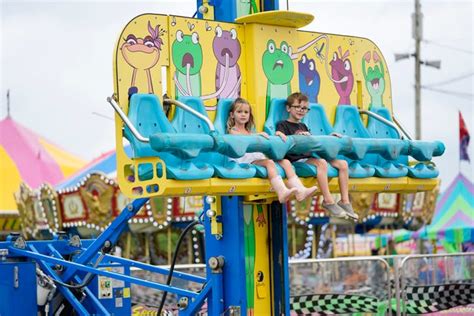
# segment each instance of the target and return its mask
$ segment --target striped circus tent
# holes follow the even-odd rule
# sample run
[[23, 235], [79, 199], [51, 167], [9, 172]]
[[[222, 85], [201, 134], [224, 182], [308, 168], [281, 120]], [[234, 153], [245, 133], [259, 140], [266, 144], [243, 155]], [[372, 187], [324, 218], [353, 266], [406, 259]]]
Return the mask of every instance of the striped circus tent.
[[4, 217], [8, 214], [17, 214], [17, 207], [14, 197], [14, 193], [17, 192], [22, 182], [35, 189], [44, 183], [55, 185], [75, 172], [80, 168], [85, 165], [84, 161], [56, 146], [22, 125], [15, 121], [9, 116], [0, 121], [0, 215]]
[[393, 239], [396, 243], [406, 241], [412, 239], [425, 239], [436, 240], [443, 244], [446, 250], [451, 251], [459, 250], [459, 244], [467, 242], [474, 242], [474, 184], [467, 179], [464, 175], [458, 174], [446, 191], [442, 194], [438, 200], [433, 218], [430, 224], [425, 226], [414, 232], [408, 231], [403, 229], [396, 231], [392, 234], [383, 235], [376, 238], [375, 243], [376, 247], [385, 247], [389, 239]]
[[412, 235], [416, 238], [439, 240], [446, 243], [458, 245], [465, 242], [474, 242], [474, 184], [470, 181], [462, 174], [458, 174], [446, 191], [442, 194], [438, 202], [431, 224], [424, 227]]

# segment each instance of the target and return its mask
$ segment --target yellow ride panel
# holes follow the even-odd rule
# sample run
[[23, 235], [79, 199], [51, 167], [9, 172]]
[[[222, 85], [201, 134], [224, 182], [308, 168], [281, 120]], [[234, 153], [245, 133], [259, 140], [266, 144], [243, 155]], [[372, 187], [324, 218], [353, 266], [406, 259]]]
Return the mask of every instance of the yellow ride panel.
[[[370, 40], [358, 37], [301, 31], [296, 29], [312, 21], [312, 16], [304, 13], [279, 11], [255, 14], [237, 19], [238, 24], [152, 14], [139, 15], [128, 23], [118, 38], [114, 59], [114, 76], [115, 96], [123, 111], [127, 114], [129, 93], [153, 93], [162, 100], [163, 86], [165, 81], [168, 96], [173, 99], [183, 95], [197, 96], [203, 98], [209, 118], [213, 121], [218, 98], [233, 98], [241, 96], [249, 100], [252, 106], [257, 130], [262, 131], [270, 99], [286, 97], [291, 92], [302, 91], [308, 94], [311, 102], [318, 102], [324, 106], [330, 122], [334, 123], [334, 115], [338, 104], [355, 104], [360, 108], [368, 109], [370, 105], [392, 107], [391, 84], [386, 62], [377, 46]], [[122, 120], [116, 116], [117, 180], [123, 193], [129, 197], [138, 197], [209, 194], [214, 195], [248, 195], [248, 200], [271, 200], [274, 196], [266, 179], [248, 179], [242, 180], [214, 178], [188, 181], [166, 179], [166, 164], [157, 157], [133, 158], [126, 155], [124, 148]], [[401, 178], [397, 179], [369, 178], [365, 179], [350, 179], [350, 191], [355, 192], [411, 192], [431, 190], [439, 180]], [[136, 173], [139, 164], [150, 164], [153, 170], [151, 178], [141, 179]], [[330, 183], [331, 191], [337, 191], [337, 182], [334, 178]], [[304, 179], [305, 184], [316, 184], [316, 179]], [[172, 119], [173, 111], [172, 107], [168, 117]]]

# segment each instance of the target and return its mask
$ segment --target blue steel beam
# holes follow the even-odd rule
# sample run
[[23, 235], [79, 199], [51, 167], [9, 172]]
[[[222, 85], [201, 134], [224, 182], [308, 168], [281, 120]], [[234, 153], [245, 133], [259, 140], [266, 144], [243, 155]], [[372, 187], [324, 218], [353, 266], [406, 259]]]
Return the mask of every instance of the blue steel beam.
[[[193, 298], [197, 296], [197, 293], [190, 291], [181, 289], [144, 280], [141, 279], [112, 272], [100, 270], [95, 268], [73, 262], [67, 261], [44, 255], [34, 252], [13, 247], [7, 248], [12, 252], [28, 258], [35, 259], [38, 261], [43, 261], [45, 267], [51, 268], [45, 264], [46, 262], [54, 264], [58, 264], [67, 267], [74, 268], [77, 272], [78, 270], [92, 273], [98, 275], [106, 276], [115, 279], [124, 281], [159, 290], [161, 290], [180, 295]], [[50, 269], [50, 276], [61, 280], [59, 281], [66, 282], [62, 279]]]
[[[124, 208], [120, 214], [102, 234], [93, 242], [89, 246], [86, 251], [80, 254], [74, 261], [80, 264], [86, 264], [103, 248], [105, 241], [110, 241], [113, 246], [115, 244], [122, 233], [126, 228], [129, 220], [135, 215], [148, 200], [148, 197], [135, 200]], [[64, 281], [69, 281], [75, 274], [77, 270], [73, 268], [66, 270], [63, 275]]]
[[[160, 274], [169, 275], [169, 269], [159, 267], [150, 265], [128, 259], [113, 256], [109, 255], [104, 256], [104, 260], [108, 260], [105, 262], [113, 262], [118, 263], [132, 267], [136, 267], [140, 269]], [[206, 283], [206, 278], [185, 273], [177, 271], [173, 271], [173, 278], [177, 278], [198, 283]]]
[[[90, 315], [90, 314], [80, 302], [68, 288], [62, 286], [58, 286], [58, 289], [61, 293], [68, 301], [78, 313], [81, 316], [86, 316]], [[52, 268], [43, 261], [42, 260], [38, 260], [37, 262], [38, 264], [44, 272], [51, 276], [55, 274]], [[36, 251], [35, 247], [31, 246], [32, 251]], [[13, 248], [12, 250], [16, 249], [17, 248]], [[49, 258], [51, 257], [47, 257], [45, 258]], [[59, 259], [54, 259], [57, 260]]]

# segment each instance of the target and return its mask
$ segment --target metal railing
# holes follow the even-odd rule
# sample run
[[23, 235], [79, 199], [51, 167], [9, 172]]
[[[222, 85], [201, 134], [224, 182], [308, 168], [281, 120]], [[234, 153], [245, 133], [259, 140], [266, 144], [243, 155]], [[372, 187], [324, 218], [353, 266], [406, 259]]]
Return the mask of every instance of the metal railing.
[[[453, 253], [451, 254], [412, 255], [409, 255], [402, 259], [399, 265], [396, 265], [395, 271], [399, 271], [400, 277], [399, 281], [400, 283], [399, 292], [401, 296], [401, 308], [397, 303], [397, 315], [407, 315], [407, 293], [406, 289], [408, 285], [407, 280], [416, 280], [411, 286], [423, 286], [447, 284], [463, 281], [474, 281], [474, 253]], [[460, 259], [461, 263], [454, 261], [456, 258]]]
[[391, 308], [389, 308], [389, 303], [392, 297], [392, 293], [390, 279], [390, 267], [388, 263], [384, 258], [372, 256], [373, 257], [351, 257], [327, 259], [316, 259], [290, 260], [289, 270], [290, 278], [290, 296], [311, 295], [317, 294], [354, 295], [364, 297], [373, 297], [379, 305], [384, 304], [387, 306], [388, 315], [392, 314]]
[[[474, 282], [474, 253], [457, 253], [453, 254], [415, 255], [408, 255], [359, 257], [350, 257], [327, 259], [313, 259], [289, 260], [290, 297], [321, 294], [350, 295], [359, 295], [365, 297], [373, 297], [382, 308], [386, 308], [388, 316], [394, 313], [398, 316], [407, 314], [407, 287], [426, 287], [447, 284], [454, 284], [464, 281]], [[205, 277], [207, 267], [203, 264], [190, 264], [186, 265], [177, 265], [175, 269], [182, 272], [190, 273]], [[185, 285], [182, 280], [175, 284], [195, 291], [198, 284], [189, 283]], [[431, 274], [424, 274], [421, 264], [431, 267], [427, 270]], [[157, 300], [160, 294], [155, 290], [149, 289], [147, 293], [154, 292]], [[139, 273], [139, 269], [132, 268], [132, 274]], [[154, 281], [158, 281], [157, 276], [153, 276]], [[392, 307], [392, 302], [396, 303], [396, 307]], [[426, 279], [420, 275], [428, 275]], [[412, 304], [421, 303], [413, 301]], [[145, 293], [140, 289], [140, 294]]]

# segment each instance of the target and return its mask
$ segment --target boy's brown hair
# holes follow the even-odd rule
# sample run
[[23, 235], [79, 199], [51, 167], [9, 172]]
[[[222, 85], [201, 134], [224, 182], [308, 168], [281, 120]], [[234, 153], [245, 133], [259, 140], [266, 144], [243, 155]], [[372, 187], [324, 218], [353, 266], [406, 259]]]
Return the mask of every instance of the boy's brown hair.
[[230, 131], [235, 125], [235, 121], [233, 117], [229, 114], [235, 111], [239, 108], [239, 105], [245, 104], [249, 105], [250, 114], [249, 116], [249, 120], [245, 125], [245, 129], [249, 132], [251, 132], [253, 127], [254, 127], [254, 120], [252, 112], [252, 109], [249, 103], [246, 99], [238, 97], [235, 100], [232, 104], [230, 109], [226, 126], [227, 128], [227, 132], [231, 132]]
[[295, 101], [298, 101], [299, 103], [303, 102], [307, 102], [309, 101], [308, 97], [304, 94], [300, 92], [296, 92], [287, 97], [286, 104], [286, 106], [290, 107]]

